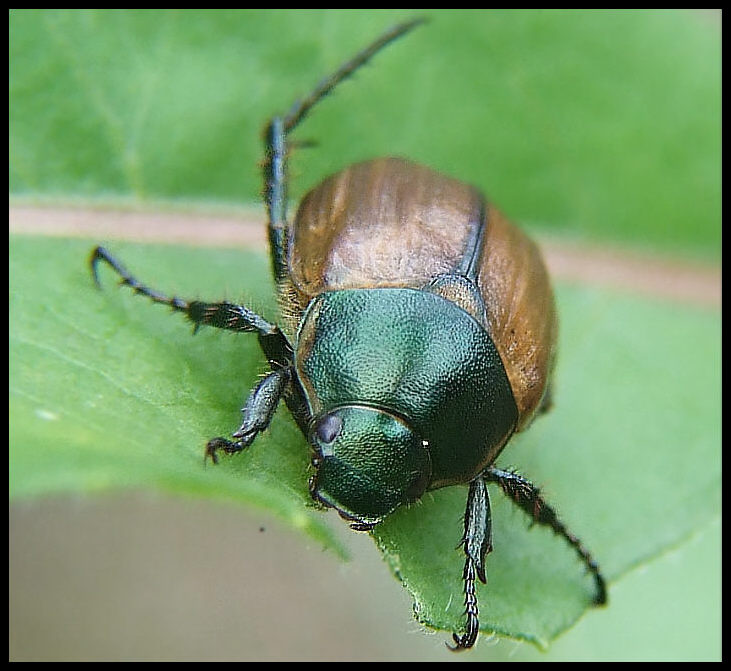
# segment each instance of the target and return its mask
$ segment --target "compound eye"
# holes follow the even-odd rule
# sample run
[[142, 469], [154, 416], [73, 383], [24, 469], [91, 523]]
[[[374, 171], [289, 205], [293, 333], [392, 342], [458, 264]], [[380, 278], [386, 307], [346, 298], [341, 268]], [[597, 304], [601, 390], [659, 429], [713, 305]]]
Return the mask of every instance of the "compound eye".
[[321, 418], [315, 428], [315, 435], [319, 442], [326, 445], [331, 443], [335, 440], [342, 430], [343, 422], [340, 417], [330, 414]]

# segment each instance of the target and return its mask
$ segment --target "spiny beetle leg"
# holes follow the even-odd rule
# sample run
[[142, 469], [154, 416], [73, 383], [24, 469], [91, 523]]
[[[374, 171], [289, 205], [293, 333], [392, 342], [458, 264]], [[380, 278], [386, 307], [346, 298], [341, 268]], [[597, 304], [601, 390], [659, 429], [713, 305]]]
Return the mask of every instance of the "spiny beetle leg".
[[540, 495], [539, 489], [526, 479], [516, 473], [495, 468], [488, 468], [483, 475], [487, 481], [496, 482], [507, 496], [519, 507], [530, 516], [534, 522], [550, 527], [554, 532], [564, 538], [574, 549], [594, 578], [596, 587], [594, 602], [598, 605], [605, 604], [607, 600], [607, 589], [605, 580], [597, 563], [578, 538], [572, 534], [558, 517], [554, 509], [548, 505]]
[[232, 441], [222, 438], [216, 438], [209, 442], [206, 448], [206, 455], [216, 462], [216, 452], [220, 449], [230, 454], [243, 450], [269, 422], [279, 400], [283, 396], [298, 425], [304, 430], [310, 419], [301, 386], [291, 373], [293, 351], [290, 343], [281, 330], [245, 306], [226, 302], [210, 303], [198, 301], [189, 301], [176, 297], [170, 297], [143, 284], [130, 273], [119, 260], [103, 247], [99, 246], [93, 250], [89, 261], [94, 282], [99, 286], [98, 265], [103, 262], [110, 266], [120, 278], [120, 284], [130, 287], [135, 293], [146, 297], [154, 302], [168, 306], [177, 312], [181, 312], [194, 324], [195, 330], [204, 325], [237, 332], [250, 332], [257, 333], [260, 345], [270, 364], [276, 370], [260, 383], [252, 394], [250, 401], [252, 406], [248, 411], [249, 401], [244, 409], [244, 423], [234, 436], [237, 440]]
[[420, 24], [425, 22], [426, 18], [418, 18], [397, 25], [385, 33], [317, 85], [308, 96], [294, 103], [286, 115], [274, 117], [265, 127], [264, 132], [265, 158], [263, 164], [264, 188], [264, 198], [268, 216], [268, 229], [274, 275], [277, 283], [286, 278], [286, 240], [287, 222], [286, 218], [287, 196], [287, 160], [288, 156], [287, 135], [296, 128], [314, 106], [325, 97], [341, 82], [349, 77], [384, 47]]
[[471, 648], [475, 643], [479, 632], [478, 603], [475, 587], [475, 577], [486, 584], [485, 557], [492, 549], [492, 533], [490, 503], [487, 488], [484, 480], [481, 475], [470, 483], [464, 522], [464, 533], [461, 541], [466, 557], [463, 574], [466, 627], [465, 633], [461, 635], [453, 634], [454, 646], [447, 644], [450, 649], [457, 651]]
[[218, 462], [216, 452], [221, 449], [229, 455], [243, 450], [253, 442], [257, 435], [268, 427], [290, 379], [292, 372], [288, 369], [277, 369], [262, 378], [250, 394], [242, 410], [243, 418], [242, 424], [232, 436], [236, 440], [230, 441], [221, 437], [210, 440], [206, 446], [205, 458], [210, 457], [214, 464]]
[[203, 325], [239, 332], [257, 332], [261, 338], [279, 337], [286, 340], [276, 325], [270, 323], [245, 306], [224, 302], [210, 303], [198, 301], [189, 301], [176, 297], [170, 297], [146, 286], [129, 273], [119, 260], [103, 247], [99, 246], [92, 251], [90, 259], [91, 270], [95, 283], [100, 286], [98, 275], [98, 265], [101, 260], [111, 267], [120, 277], [120, 284], [130, 287], [135, 293], [144, 296], [157, 303], [169, 306], [175, 311], [183, 313], [195, 326], [196, 330]]

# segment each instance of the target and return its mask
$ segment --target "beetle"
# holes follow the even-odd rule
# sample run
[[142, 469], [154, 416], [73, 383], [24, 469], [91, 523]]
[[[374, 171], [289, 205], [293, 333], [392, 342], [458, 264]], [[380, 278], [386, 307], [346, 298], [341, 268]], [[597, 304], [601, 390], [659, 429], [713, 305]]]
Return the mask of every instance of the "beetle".
[[548, 526], [570, 544], [595, 580], [595, 603], [606, 603], [606, 584], [596, 561], [544, 500], [537, 487], [516, 472], [495, 468], [494, 462], [514, 433], [525, 430], [536, 416], [549, 408], [558, 321], [549, 277], [536, 244], [487, 201], [477, 188], [401, 158], [376, 158], [354, 164], [325, 179], [302, 199], [293, 222], [287, 219], [287, 164], [290, 135], [316, 104], [387, 45], [424, 21], [418, 18], [388, 30], [280, 116], [273, 117], [265, 128], [264, 192], [272, 266], [282, 310], [282, 326], [269, 322], [242, 304], [193, 301], [165, 295], [142, 284], [104, 247], [95, 247], [89, 260], [96, 285], [101, 261], [117, 272], [121, 284], [188, 317], [196, 330], [203, 325], [239, 332], [255, 332], [271, 369], [252, 390], [242, 410], [243, 422], [230, 438], [218, 437], [207, 442], [205, 456], [218, 464], [218, 453], [242, 453], [269, 424], [282, 399], [310, 445], [314, 472], [308, 483], [313, 500], [336, 510], [355, 530], [368, 531], [399, 507], [417, 500], [430, 490], [453, 485], [468, 485], [463, 531], [465, 632], [453, 635], [455, 651], [473, 647], [479, 631], [476, 579], [486, 583], [485, 557], [492, 549], [491, 517], [487, 483], [494, 483], [537, 523]]

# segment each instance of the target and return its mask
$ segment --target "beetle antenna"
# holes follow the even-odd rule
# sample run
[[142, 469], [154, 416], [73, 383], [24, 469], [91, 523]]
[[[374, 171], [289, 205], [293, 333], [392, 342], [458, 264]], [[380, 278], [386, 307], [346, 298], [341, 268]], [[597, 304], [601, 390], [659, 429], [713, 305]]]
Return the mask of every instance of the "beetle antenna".
[[326, 96], [341, 82], [349, 77], [383, 48], [393, 41], [405, 34], [417, 26], [427, 22], [427, 17], [419, 17], [410, 21], [399, 24], [385, 32], [376, 40], [339, 68], [331, 75], [320, 82], [306, 99], [296, 101], [284, 118], [284, 131], [288, 132], [295, 128], [309, 112], [316, 103]]

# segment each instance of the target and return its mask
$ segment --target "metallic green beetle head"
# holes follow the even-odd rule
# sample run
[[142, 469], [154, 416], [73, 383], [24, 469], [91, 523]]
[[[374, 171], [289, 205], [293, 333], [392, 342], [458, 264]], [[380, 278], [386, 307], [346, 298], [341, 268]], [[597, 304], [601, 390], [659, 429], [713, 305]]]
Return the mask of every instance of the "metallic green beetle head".
[[309, 438], [317, 453], [314, 462], [318, 471], [309, 484], [314, 499], [337, 509], [341, 516], [351, 521], [354, 528], [367, 529], [376, 524], [401, 504], [417, 499], [423, 494], [430, 480], [431, 466], [428, 445], [400, 418], [384, 410], [366, 406], [350, 405], [339, 407], [319, 417], [312, 425]]

